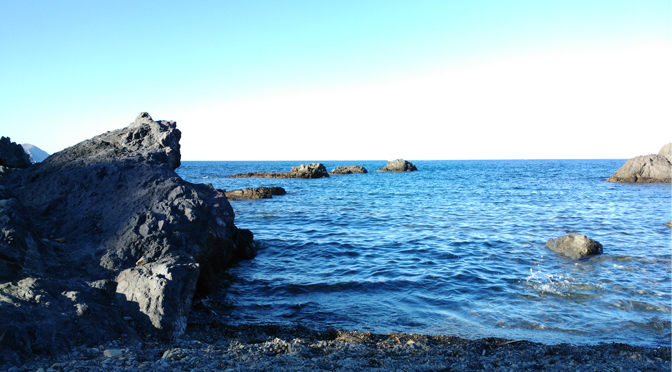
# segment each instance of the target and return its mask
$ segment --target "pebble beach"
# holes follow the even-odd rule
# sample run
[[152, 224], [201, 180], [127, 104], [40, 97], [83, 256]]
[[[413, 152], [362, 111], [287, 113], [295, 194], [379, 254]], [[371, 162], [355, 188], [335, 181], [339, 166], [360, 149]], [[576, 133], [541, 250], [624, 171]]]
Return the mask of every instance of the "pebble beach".
[[121, 339], [102, 345], [77, 347], [67, 354], [51, 357], [36, 356], [27, 360], [23, 366], [7, 368], [8, 372], [29, 371], [47, 372], [64, 371], [191, 371], [402, 371], [670, 371], [670, 347], [646, 348], [614, 343], [584, 346], [566, 344], [548, 345], [520, 340], [509, 340], [494, 338], [470, 340], [444, 335], [425, 335], [402, 333], [377, 334], [366, 332], [331, 330], [314, 330], [303, 327], [285, 327], [270, 325], [249, 325], [229, 326], [214, 320], [190, 323], [185, 334], [177, 340], [168, 342], [155, 340], [134, 341]]

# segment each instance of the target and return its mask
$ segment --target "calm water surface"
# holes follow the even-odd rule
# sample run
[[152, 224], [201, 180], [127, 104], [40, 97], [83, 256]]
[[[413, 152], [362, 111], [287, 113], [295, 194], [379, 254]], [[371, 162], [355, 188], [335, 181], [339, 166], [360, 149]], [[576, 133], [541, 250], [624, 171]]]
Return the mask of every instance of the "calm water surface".
[[[362, 164], [371, 174], [339, 175], [321, 179], [230, 179], [227, 175], [255, 171], [286, 171], [302, 162], [186, 162], [176, 171], [189, 182], [213, 184], [216, 188], [231, 190], [248, 187], [282, 186], [288, 194], [265, 200], [231, 202], [236, 214], [236, 226], [252, 230], [260, 246], [258, 257], [230, 269], [231, 276], [211, 298], [221, 304], [215, 310], [228, 323], [302, 324], [309, 327], [456, 335], [469, 338], [496, 337], [554, 343], [594, 344], [604, 341], [654, 346], [671, 344], [671, 228], [664, 226], [671, 218], [671, 185], [612, 184], [605, 181], [625, 160], [528, 160], [524, 161], [413, 161], [420, 171], [409, 173], [376, 173], [387, 161], [325, 161], [328, 171], [340, 165]], [[571, 260], [545, 249], [546, 240], [570, 233], [584, 234], [604, 244], [604, 254], [589, 259]]]

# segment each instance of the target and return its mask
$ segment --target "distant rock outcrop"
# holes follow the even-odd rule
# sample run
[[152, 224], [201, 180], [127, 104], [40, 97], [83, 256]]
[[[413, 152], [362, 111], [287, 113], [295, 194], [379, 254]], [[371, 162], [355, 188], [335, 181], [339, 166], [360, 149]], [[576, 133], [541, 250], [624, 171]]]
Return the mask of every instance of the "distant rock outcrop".
[[0, 166], [8, 168], [26, 168], [31, 165], [29, 157], [20, 145], [11, 141], [11, 138], [2, 136], [4, 137], [0, 137]]
[[404, 172], [417, 171], [417, 167], [410, 162], [403, 159], [397, 159], [387, 163], [384, 167], [377, 170], [377, 171], [396, 172]]
[[236, 190], [228, 191], [227, 190], [226, 195], [229, 200], [248, 199], [265, 199], [272, 198], [273, 195], [285, 195], [286, 191], [281, 187], [260, 187], [256, 188], [248, 188]]
[[668, 143], [660, 150], [658, 154], [639, 156], [629, 160], [608, 179], [609, 182], [616, 182], [627, 183], [631, 182], [646, 183], [670, 183], [672, 180], [672, 163], [670, 160], [672, 157], [670, 153], [672, 148], [672, 144]]
[[251, 258], [255, 253], [252, 233], [234, 226], [234, 212], [223, 192], [208, 185], [188, 183], [173, 171], [180, 165], [180, 132], [173, 121], [154, 121], [147, 113], [143, 113], [126, 128], [105, 133], [54, 154], [44, 161], [0, 178], [0, 292], [0, 359], [15, 364], [31, 353], [49, 353], [69, 350], [73, 345], [96, 344], [124, 335], [131, 338], [150, 333], [162, 338], [175, 338], [184, 331], [191, 302], [195, 293], [203, 295], [216, 288], [225, 268], [237, 260]]
[[321, 163], [314, 163], [312, 164], [302, 164], [293, 168], [288, 172], [252, 172], [232, 175], [231, 178], [249, 178], [253, 177], [266, 178], [302, 178], [307, 179], [329, 177], [329, 173], [327, 171], [325, 166]]
[[28, 143], [25, 143], [21, 145], [26, 153], [29, 155], [30, 160], [33, 164], [44, 161], [49, 155], [49, 154], [36, 146]]
[[560, 253], [571, 258], [576, 259], [587, 256], [599, 254], [603, 253], [603, 248], [602, 244], [583, 235], [567, 235], [554, 239], [549, 239], [546, 244], [546, 247], [555, 252]]
[[357, 165], [352, 165], [348, 166], [340, 166], [328, 173], [331, 175], [351, 174], [358, 173], [368, 173], [368, 172], [364, 167]]

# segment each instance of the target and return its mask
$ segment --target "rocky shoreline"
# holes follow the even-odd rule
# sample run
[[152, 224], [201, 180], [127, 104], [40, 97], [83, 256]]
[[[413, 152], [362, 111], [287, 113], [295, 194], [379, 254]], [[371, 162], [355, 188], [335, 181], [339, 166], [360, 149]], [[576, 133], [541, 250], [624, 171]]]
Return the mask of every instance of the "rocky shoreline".
[[5, 367], [9, 371], [130, 371], [281, 371], [511, 371], [670, 371], [670, 347], [635, 347], [623, 344], [602, 344], [590, 346], [578, 346], [567, 344], [547, 345], [525, 341], [491, 338], [468, 340], [446, 335], [425, 335], [401, 333], [379, 334], [364, 332], [333, 330], [314, 330], [303, 327], [284, 327], [272, 325], [225, 325], [204, 315], [194, 314], [183, 336], [179, 340], [165, 341], [154, 339], [133, 342], [124, 338], [98, 345], [75, 347], [67, 353], [53, 357], [35, 356], [29, 359], [20, 367]]

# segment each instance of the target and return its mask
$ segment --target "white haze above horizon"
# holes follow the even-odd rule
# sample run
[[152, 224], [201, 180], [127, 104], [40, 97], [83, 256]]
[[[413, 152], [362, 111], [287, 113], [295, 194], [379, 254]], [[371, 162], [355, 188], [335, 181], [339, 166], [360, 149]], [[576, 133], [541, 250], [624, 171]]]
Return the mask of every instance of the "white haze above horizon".
[[182, 132], [181, 151], [183, 160], [375, 160], [528, 159], [627, 158], [656, 152], [672, 138], [672, 9], [671, 1], [587, 0], [540, 1], [524, 0], [484, 0], [462, 1], [428, 0], [253, 1], [203, 0], [188, 2], [165, 0], [99, 2], [39, 1], [0, 1], [0, 133], [18, 143], [29, 143], [51, 153], [110, 130], [128, 126], [140, 112], [147, 112], [156, 120], [175, 120]]

